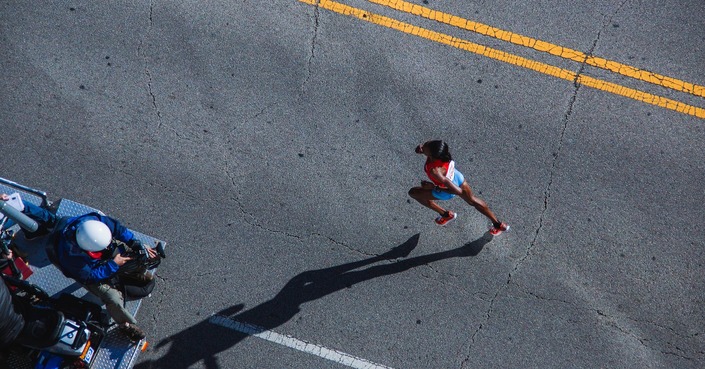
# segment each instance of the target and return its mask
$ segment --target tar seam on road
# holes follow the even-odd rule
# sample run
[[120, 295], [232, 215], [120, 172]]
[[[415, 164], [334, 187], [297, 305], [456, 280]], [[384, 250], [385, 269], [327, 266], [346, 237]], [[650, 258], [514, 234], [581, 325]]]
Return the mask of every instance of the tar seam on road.
[[210, 323], [234, 330], [294, 349], [326, 359], [350, 367], [360, 369], [392, 369], [392, 368], [378, 364], [335, 350], [300, 340], [290, 336], [280, 334], [251, 324], [239, 322], [224, 316], [214, 315], [209, 318]]
[[[675, 100], [645, 92], [588, 76], [540, 62], [535, 61], [445, 34], [433, 31], [377, 14], [329, 0], [298, 0], [301, 2], [319, 7], [344, 15], [352, 17], [436, 42], [487, 57], [513, 65], [518, 66], [575, 83], [671, 110], [701, 118], [705, 118], [705, 109], [680, 102]], [[446, 18], [451, 16], [446, 14]]]

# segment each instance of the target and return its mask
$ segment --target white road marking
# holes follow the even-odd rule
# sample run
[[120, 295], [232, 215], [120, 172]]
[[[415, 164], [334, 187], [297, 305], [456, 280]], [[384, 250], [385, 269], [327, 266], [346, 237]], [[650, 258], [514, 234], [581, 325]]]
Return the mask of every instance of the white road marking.
[[392, 369], [392, 368], [382, 365], [335, 350], [300, 340], [290, 336], [284, 335], [253, 325], [236, 321], [229, 318], [217, 315], [213, 315], [209, 320], [210, 323], [218, 325], [272, 342], [329, 360], [354, 368], [363, 369]]

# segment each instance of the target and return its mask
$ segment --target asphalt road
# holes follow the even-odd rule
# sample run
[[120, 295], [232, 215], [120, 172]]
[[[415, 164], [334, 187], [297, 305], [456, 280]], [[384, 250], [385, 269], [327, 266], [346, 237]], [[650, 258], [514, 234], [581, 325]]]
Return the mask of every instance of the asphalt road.
[[[616, 87], [596, 88], [574, 78], [563, 79], [518, 65], [512, 56], [491, 57], [462, 48], [474, 43], [497, 49], [515, 56], [705, 109], [703, 96], [626, 76], [362, 0], [343, 0], [349, 8], [289, 0], [241, 1], [60, 2], [3, 1], [0, 5], [0, 127], [3, 131], [1, 176], [100, 209], [139, 231], [167, 241], [169, 257], [159, 270], [158, 290], [144, 303], [138, 317], [152, 344], [138, 359], [137, 368], [345, 368], [331, 352], [349, 359], [348, 364], [400, 368], [705, 368], [704, 266], [705, 229], [705, 119], [663, 102], [620, 96]], [[705, 85], [705, 5], [695, 1], [544, 1], [538, 2], [413, 0], [415, 4], [696, 85]], [[494, 239], [486, 233], [490, 222], [458, 198], [446, 203], [460, 218], [444, 229], [433, 224], [434, 213], [411, 200], [406, 191], [423, 179], [423, 158], [412, 151], [418, 143], [435, 138], [446, 140], [469, 184], [512, 229]], [[453, 47], [427, 31], [400, 31], [382, 16], [464, 40]]]

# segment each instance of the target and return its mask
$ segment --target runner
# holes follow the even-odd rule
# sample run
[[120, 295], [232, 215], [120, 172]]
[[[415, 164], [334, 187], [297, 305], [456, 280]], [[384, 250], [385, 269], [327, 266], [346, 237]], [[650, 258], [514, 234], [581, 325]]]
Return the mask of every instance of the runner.
[[427, 156], [424, 170], [431, 181], [422, 181], [420, 187], [414, 187], [409, 190], [409, 196], [425, 206], [440, 214], [434, 221], [439, 225], [444, 226], [456, 218], [457, 213], [445, 209], [437, 204], [436, 200], [449, 200], [458, 195], [469, 204], [492, 221], [490, 233], [495, 236], [510, 229], [508, 224], [500, 221], [483, 200], [474, 195], [470, 187], [461, 172], [456, 169], [446, 141], [434, 140], [425, 142], [417, 146], [415, 152]]

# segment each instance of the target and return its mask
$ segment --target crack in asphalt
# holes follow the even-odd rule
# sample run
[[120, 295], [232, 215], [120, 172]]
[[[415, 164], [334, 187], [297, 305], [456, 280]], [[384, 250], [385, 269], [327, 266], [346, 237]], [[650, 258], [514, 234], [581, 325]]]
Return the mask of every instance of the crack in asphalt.
[[[425, 275], [424, 273], [419, 273], [419, 277], [436, 283], [446, 287], [450, 287], [452, 291], [456, 292], [460, 292], [464, 296], [472, 298], [476, 298], [487, 303], [489, 300], [483, 297], [489, 295], [484, 292], [474, 292], [468, 289], [464, 285], [456, 284], [450, 281], [444, 280], [440, 278], [435, 278], [429, 275]], [[427, 265], [424, 265], [439, 275], [443, 275], [443, 273], [439, 273], [431, 268]]]
[[[146, 47], [143, 51], [141, 43], [138, 49], [138, 53], [142, 52], [141, 53], [143, 57], [145, 67], [144, 67], [147, 78], [147, 82], [148, 92], [151, 98], [151, 104], [155, 111], [158, 118], [158, 123], [157, 128], [160, 128], [162, 124], [162, 114], [156, 103], [156, 97], [153, 91], [152, 86], [152, 82], [153, 80], [151, 72], [149, 68]], [[148, 38], [152, 32], [153, 26], [153, 1], [150, 0], [149, 7], [149, 21], [147, 29], [147, 33], [145, 37], [146, 42], [148, 46]]]
[[[157, 300], [153, 304], [158, 307], [163, 305], [167, 299], [167, 293], [165, 288], [161, 287], [162, 288], [158, 288], [149, 295], [153, 300], [155, 299]], [[154, 309], [149, 312], [147, 319], [153, 326], [155, 330], [159, 331], [162, 325], [159, 324], [160, 320], [160, 313], [159, 309]], [[161, 276], [155, 271], [153, 275], [157, 281], [160, 286], [167, 283], [168, 279]]]
[[[142, 56], [144, 63], [144, 72], [147, 78], [147, 82], [146, 83], [151, 105], [157, 117], [157, 130], [163, 127], [163, 115], [157, 103], [157, 99], [153, 87], [153, 78], [152, 73], [149, 67], [149, 62], [147, 54], [147, 49], [149, 45], [149, 40], [150, 36], [153, 32], [154, 18], [154, 0], [150, 0], [149, 7], [147, 30], [145, 35], [144, 42], [140, 42], [137, 52]], [[176, 135], [176, 138], [191, 142], [195, 142], [196, 141], [182, 134], [176, 129], [169, 126], [165, 126]]]
[[[304, 79], [301, 85], [301, 92], [297, 94], [296, 99], [300, 100], [306, 91], [306, 87], [313, 73], [312, 70], [313, 61], [315, 57], [316, 45], [318, 34], [320, 14], [320, 0], [317, 0], [315, 6], [313, 6], [314, 11], [313, 20], [313, 30], [310, 43], [309, 55], [306, 61], [306, 71]], [[277, 105], [277, 102], [273, 102], [264, 107], [257, 113], [253, 115], [250, 119], [256, 119], [263, 115], [268, 110]]]
[[[273, 234], [283, 235], [283, 236], [294, 239], [300, 243], [304, 243], [306, 238], [320, 238], [334, 245], [342, 247], [353, 253], [367, 257], [372, 257], [379, 256], [383, 254], [369, 253], [355, 248], [345, 243], [320, 233], [315, 232], [311, 232], [304, 236], [283, 231], [267, 227], [257, 220], [257, 218], [252, 214], [246, 211], [238, 196], [233, 196], [232, 199], [237, 205], [242, 216], [242, 220], [246, 223], [251, 226]], [[234, 180], [231, 185], [235, 186]], [[233, 221], [227, 224], [232, 225]]]
[[[351, 252], [368, 257], [379, 256], [379, 254], [368, 253], [357, 249], [343, 242], [337, 240], [329, 236], [324, 235], [320, 233], [312, 232], [305, 236], [303, 236], [264, 226], [254, 215], [246, 211], [244, 206], [238, 196], [233, 196], [232, 200], [236, 203], [240, 213], [244, 222], [251, 226], [265, 231], [269, 233], [281, 235], [294, 239], [300, 243], [304, 242], [306, 238], [315, 237], [323, 239], [332, 244], [343, 247]], [[238, 188], [238, 187], [235, 181], [235, 177], [230, 170], [229, 167], [227, 158], [223, 158], [225, 163], [225, 168], [224, 170], [233, 188]], [[232, 225], [234, 222], [230, 222], [226, 225]]]
[[[640, 320], [632, 318], [628, 316], [618, 317], [611, 314], [602, 309], [596, 307], [565, 300], [547, 297], [533, 292], [521, 285], [515, 284], [519, 291], [537, 300], [553, 302], [567, 305], [575, 309], [585, 311], [594, 314], [599, 322], [618, 331], [623, 335], [631, 338], [638, 342], [645, 348], [651, 351], [676, 356], [683, 359], [691, 361], [698, 360], [705, 356], [705, 351], [688, 350], [678, 347], [679, 343], [670, 341], [664, 338], [663, 343], [667, 348], [674, 348], [669, 352], [660, 347], [653, 347], [659, 343], [649, 344], [652, 340], [646, 338], [642, 338], [634, 332], [628, 328], [629, 324], [620, 323], [620, 320], [627, 320], [637, 324], [647, 324], [664, 331], [670, 332], [671, 335], [683, 340], [695, 340], [701, 333], [684, 334], [671, 327], [665, 326], [662, 324], [648, 320]], [[521, 299], [521, 297], [515, 297], [514, 298]]]
[[[642, 338], [630, 330], [619, 323], [619, 318], [613, 316], [599, 309], [591, 308], [587, 308], [587, 310], [595, 312], [598, 316], [598, 320], [602, 320], [602, 323], [619, 331], [622, 335], [630, 337], [639, 342], [646, 349], [664, 354], [673, 355], [690, 361], [699, 360], [696, 356], [700, 355], [702, 357], [705, 352], [701, 351], [692, 352], [692, 355], [685, 350], [678, 346], [678, 343], [672, 342], [665, 340], [665, 346], [674, 349], [670, 351], [667, 351], [661, 348], [652, 347], [647, 343], [652, 341], [646, 338]], [[695, 337], [688, 337], [681, 334], [672, 328], [663, 326], [654, 322], [644, 321], [640, 321], [659, 328], [670, 331], [673, 335], [686, 339]], [[625, 318], [634, 322], [640, 322], [638, 321], [628, 317]]]
[[[703, 350], [697, 351], [691, 350], [690, 354], [686, 349], [681, 348], [678, 343], [669, 341], [664, 338], [663, 343], [674, 350], [668, 351], [658, 347], [653, 347], [647, 344], [653, 340], [642, 338], [628, 328], [624, 328], [624, 324], [620, 324], [620, 318], [616, 317], [601, 309], [591, 306], [582, 305], [576, 302], [547, 297], [533, 292], [524, 286], [515, 284], [521, 292], [538, 300], [554, 302], [568, 305], [576, 309], [585, 311], [594, 314], [601, 323], [618, 331], [623, 335], [630, 337], [635, 340], [646, 349], [668, 355], [672, 355], [690, 361], [700, 360], [705, 354]], [[696, 339], [701, 333], [695, 333], [688, 335], [682, 333], [671, 327], [665, 326], [659, 323], [646, 320], [641, 320], [635, 319], [625, 316], [621, 320], [626, 319], [634, 323], [641, 324], [647, 324], [668, 332], [681, 339], [690, 340]]]
[[[548, 298], [534, 293], [525, 289], [522, 289], [523, 292], [532, 297], [541, 300], [561, 303], [569, 305], [577, 309], [594, 313], [597, 317], [598, 321], [605, 325], [613, 328], [621, 333], [622, 335], [630, 337], [636, 341], [646, 349], [663, 354], [675, 356], [690, 361], [694, 361], [705, 355], [705, 351], [697, 351], [690, 354], [675, 343], [669, 341], [665, 341], [665, 345], [674, 349], [669, 351], [659, 348], [652, 347], [648, 344], [652, 340], [639, 337], [637, 334], [619, 324], [618, 319], [602, 310], [592, 307], [585, 307], [572, 302], [558, 299]], [[648, 321], [640, 321], [627, 317], [625, 318], [637, 323], [646, 323], [654, 326], [658, 328], [670, 331], [673, 335], [683, 338], [692, 339], [700, 334], [697, 333], [687, 336], [681, 334], [671, 327], [666, 327], [657, 323]]]
[[[666, 346], [671, 348], [674, 350], [668, 351], [661, 349], [652, 347], [647, 343], [652, 341], [646, 338], [642, 338], [635, 333], [619, 324], [618, 319], [598, 309], [588, 309], [595, 311], [598, 317], [598, 321], [600, 321], [607, 326], [611, 327], [619, 331], [622, 335], [630, 337], [638, 342], [643, 347], [648, 350], [659, 352], [666, 355], [671, 355], [690, 361], [694, 361], [699, 359], [693, 356], [689, 356], [687, 352], [676, 344], [668, 341], [664, 342]], [[694, 354], [700, 354], [702, 357], [703, 350]]]
[[[513, 276], [530, 257], [536, 245], [537, 240], [542, 230], [545, 216], [549, 207], [549, 203], [558, 161], [563, 148], [565, 136], [577, 97], [581, 87], [580, 78], [587, 64], [587, 59], [592, 56], [601, 37], [603, 30], [608, 27], [614, 17], [629, 0], [623, 0], [611, 15], [604, 17], [604, 21], [595, 38], [589, 50], [585, 55], [580, 65], [573, 81], [574, 89], [568, 102], [567, 108], [562, 121], [561, 131], [559, 135], [557, 148], [552, 155], [553, 157], [549, 174], [548, 182], [544, 191], [543, 207], [540, 214], [537, 227], [532, 240], [526, 249], [524, 255], [517, 260], [508, 275], [506, 283], [499, 288], [489, 303], [484, 319], [473, 333], [470, 342], [467, 352], [470, 352], [475, 344], [477, 336], [491, 319], [495, 303], [500, 294], [512, 283]], [[469, 353], [465, 359], [461, 363], [461, 368], [465, 368], [471, 359]]]
[[314, 8], [313, 31], [309, 56], [307, 62], [307, 73], [301, 87], [302, 92], [304, 92], [307, 84], [312, 74], [311, 68], [313, 60], [315, 56], [315, 49], [318, 32], [320, 16], [320, 7], [319, 9], [320, 0], [317, 0]]
[[276, 101], [267, 105], [263, 108], [257, 113], [250, 118], [251, 119], [256, 119], [263, 115], [266, 111], [272, 108], [273, 106], [277, 105], [277, 103]]
[[[551, 165], [548, 182], [544, 192], [543, 206], [533, 238], [523, 255], [514, 263], [514, 266], [508, 274], [506, 282], [496, 292], [490, 301], [488, 309], [485, 314], [483, 321], [472, 334], [468, 351], [469, 353], [475, 344], [477, 336], [482, 330], [487, 322], [491, 319], [495, 304], [499, 296], [512, 282], [513, 276], [531, 255], [543, 227], [544, 219], [548, 209], [557, 164], [563, 145], [565, 134], [568, 127], [568, 122], [573, 110], [573, 106], [577, 98], [578, 92], [581, 86], [578, 81], [581, 73], [586, 63], [583, 62], [574, 81], [575, 88], [569, 100], [567, 110], [564, 116], [560, 134], [556, 151], [552, 154], [553, 158]], [[465, 368], [470, 359], [469, 354], [461, 364], [461, 368]], [[596, 41], [592, 46], [591, 53], [594, 48]]]

